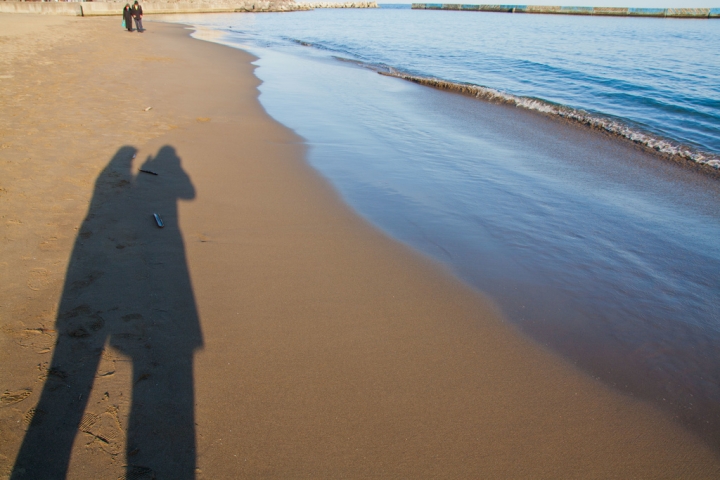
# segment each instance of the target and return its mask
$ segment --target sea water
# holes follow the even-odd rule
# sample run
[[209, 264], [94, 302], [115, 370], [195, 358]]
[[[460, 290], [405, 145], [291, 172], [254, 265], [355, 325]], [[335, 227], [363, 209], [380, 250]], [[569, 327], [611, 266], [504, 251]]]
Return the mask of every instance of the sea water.
[[284, 15], [256, 16], [226, 23], [207, 20], [202, 22], [233, 36], [234, 40], [259, 46], [285, 49], [291, 43], [322, 50], [335, 57], [356, 61], [387, 72], [473, 85], [500, 97], [506, 97], [526, 108], [581, 115], [583, 121], [589, 120], [614, 132], [669, 152], [694, 151], [701, 158], [719, 161], [720, 151], [720, 51], [712, 46], [720, 44], [720, 22], [685, 19], [544, 16], [500, 13], [412, 11], [407, 8], [376, 10], [321, 10]]
[[[720, 445], [720, 364], [717, 353], [720, 342], [720, 181], [632, 148], [630, 136], [685, 150], [708, 162], [720, 154], [720, 53], [710, 45], [720, 44], [720, 21], [640, 18], [576, 17], [394, 9], [342, 10], [271, 14], [226, 14], [165, 17], [199, 27], [196, 36], [247, 50], [256, 55], [262, 103], [271, 116], [306, 138], [310, 162], [362, 216], [399, 240], [448, 265], [462, 279], [490, 296], [519, 329], [611, 386], [664, 407], [713, 442]], [[479, 86], [520, 101], [500, 104], [426, 87], [377, 72]], [[551, 108], [579, 112], [628, 130], [628, 137], [600, 128], [589, 129], [532, 112]]]

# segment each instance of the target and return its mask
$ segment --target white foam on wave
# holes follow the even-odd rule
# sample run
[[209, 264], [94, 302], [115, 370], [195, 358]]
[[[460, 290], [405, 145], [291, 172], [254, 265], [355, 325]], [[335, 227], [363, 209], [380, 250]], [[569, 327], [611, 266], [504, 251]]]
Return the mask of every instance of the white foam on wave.
[[565, 119], [572, 122], [603, 131], [624, 138], [665, 156], [690, 161], [700, 165], [704, 165], [720, 170], [720, 157], [635, 129], [619, 121], [580, 110], [535, 98], [518, 96], [487, 87], [476, 85], [452, 82], [436, 78], [419, 76], [403, 73], [391, 68], [386, 71], [366, 64], [381, 74], [436, 88], [460, 93], [490, 102], [513, 105], [517, 107]]

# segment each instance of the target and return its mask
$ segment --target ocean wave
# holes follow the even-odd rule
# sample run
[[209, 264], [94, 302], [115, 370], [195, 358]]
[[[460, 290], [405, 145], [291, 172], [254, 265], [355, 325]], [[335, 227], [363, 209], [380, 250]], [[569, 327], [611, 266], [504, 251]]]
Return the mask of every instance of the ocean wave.
[[708, 167], [720, 171], [720, 156], [709, 153], [633, 127], [619, 120], [598, 114], [537, 98], [514, 95], [493, 88], [467, 83], [456, 82], [403, 72], [385, 64], [373, 64], [353, 59], [335, 56], [337, 60], [373, 70], [382, 75], [398, 78], [422, 85], [466, 95], [494, 103], [510, 105], [558, 118], [628, 140], [652, 152], [677, 161], [690, 162], [694, 164]]
[[[623, 138], [664, 156], [679, 160], [688, 161], [720, 170], [720, 157], [673, 141], [632, 127], [617, 120], [537, 98], [518, 96], [487, 87], [472, 84], [448, 81], [431, 77], [419, 76], [398, 71], [390, 67], [366, 64], [362, 65], [375, 70], [380, 74], [395, 77], [422, 85], [467, 95], [490, 102], [511, 105], [562, 119], [591, 128], [600, 130], [615, 136]], [[361, 65], [363, 62], [353, 62]]]
[[[558, 118], [612, 135], [632, 142], [656, 154], [677, 161], [686, 162], [720, 171], [720, 156], [642, 130], [617, 119], [537, 98], [516, 95], [492, 88], [469, 83], [455, 82], [401, 71], [383, 63], [368, 63], [364, 61], [341, 56], [333, 55], [336, 60], [373, 70], [380, 74], [398, 78], [426, 86], [471, 96], [489, 102], [510, 105]], [[287, 39], [301, 46], [316, 48], [342, 54], [347, 53], [325, 45], [289, 38]]]
[[288, 37], [284, 37], [288, 40], [299, 45], [307, 47], [314, 47], [318, 48], [320, 47], [310, 42], [305, 41], [298, 39]]

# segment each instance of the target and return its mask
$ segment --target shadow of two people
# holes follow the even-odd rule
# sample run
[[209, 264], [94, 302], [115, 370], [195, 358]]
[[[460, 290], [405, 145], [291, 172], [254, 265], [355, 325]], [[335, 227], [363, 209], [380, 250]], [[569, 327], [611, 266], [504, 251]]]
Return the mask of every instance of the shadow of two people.
[[[126, 438], [127, 478], [154, 477], [157, 472], [161, 477], [177, 479], [194, 478], [196, 456], [194, 413], [193, 352], [202, 346], [202, 336], [185, 254], [184, 244], [177, 220], [177, 201], [194, 199], [196, 192], [173, 147], [163, 146], [155, 157], [149, 157], [141, 168], [157, 172], [157, 176], [140, 173], [134, 176], [131, 170], [136, 151], [133, 147], [125, 146], [119, 149], [98, 177], [87, 215], [78, 233], [71, 256], [56, 320], [57, 339], [45, 383], [11, 475], [12, 479], [64, 478], [67, 473], [73, 444], [86, 409], [103, 351], [109, 344], [132, 362], [132, 391]], [[154, 226], [153, 212], [161, 214], [165, 222], [163, 230]]]

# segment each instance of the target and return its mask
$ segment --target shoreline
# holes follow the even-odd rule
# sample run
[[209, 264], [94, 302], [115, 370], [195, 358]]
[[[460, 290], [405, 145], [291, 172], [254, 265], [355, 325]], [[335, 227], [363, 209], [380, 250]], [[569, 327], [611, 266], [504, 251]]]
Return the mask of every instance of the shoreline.
[[[421, 85], [470, 97], [491, 103], [504, 104], [594, 131], [634, 147], [658, 158], [716, 179], [720, 178], [720, 155], [634, 126], [626, 121], [615, 119], [606, 114], [592, 112], [539, 98], [518, 95], [477, 84], [451, 81], [436, 77], [411, 74], [387, 65], [374, 65], [338, 57], [339, 61], [347, 61], [372, 70], [381, 75], [390, 76]], [[145, 14], [151, 15], [197, 14], [208, 13], [265, 13], [294, 12], [328, 8], [351, 9], [379, 8], [377, 2], [349, 2], [333, 4], [317, 2], [295, 2], [291, 0], [268, 0], [259, 4], [243, 0], [228, 0], [211, 4], [179, 2], [148, 2]], [[122, 3], [112, 2], [80, 3], [61, 3], [0, 1], [0, 13], [87, 16], [120, 16]], [[475, 11], [492, 12], [509, 11], [518, 6], [513, 5], [412, 4], [414, 9]], [[518, 9], [518, 13], [552, 13], [571, 14], [572, 10], [560, 11], [542, 9], [558, 9], [562, 7], [529, 7], [539, 9], [526, 12]], [[679, 11], [667, 18], [684, 18], [681, 11], [690, 10], [707, 10], [706, 14], [718, 9], [653, 9]], [[587, 7], [585, 15], [606, 15], [601, 13], [592, 13], [593, 7]], [[608, 10], [641, 10], [645, 9], [610, 9]], [[618, 12], [607, 15], [622, 16]], [[643, 16], [638, 13], [625, 16]]]
[[[653, 258], [683, 259], [677, 270], [697, 264], [685, 278], [689, 286], [699, 278], [716, 278], [715, 272], [692, 254], [713, 247], [699, 238], [712, 239], [690, 219], [701, 212], [711, 217], [718, 191], [715, 180], [588, 129], [502, 104], [494, 104], [385, 77], [351, 62], [315, 62], [301, 49], [247, 47], [260, 58], [256, 75], [263, 81], [261, 103], [272, 116], [304, 137], [311, 147], [308, 160], [338, 190], [355, 211], [394, 238], [449, 267], [456, 276], [497, 302], [508, 320], [526, 335], [612, 388], [654, 404], [713, 444], [718, 446], [716, 392], [709, 379], [712, 342], [697, 340], [714, 337], [712, 318], [696, 310], [684, 310], [683, 323], [706, 326], [678, 332], [677, 321], [660, 306], [668, 301], [650, 291], [645, 309], [638, 306], [646, 294], [634, 283], [633, 268], [617, 268], [612, 276], [602, 274], [614, 252], [644, 251], [647, 265], [630, 264], [656, 275], [658, 292], [668, 265], [653, 264]], [[639, 212], [600, 200], [607, 189], [627, 204], [654, 205], [657, 218], [684, 218], [682, 231], [696, 231], [698, 244], [682, 254], [666, 241], [690, 245], [694, 236], [667, 229], [662, 222], [644, 222]], [[712, 298], [712, 292], [693, 288], [678, 288], [673, 298], [685, 305], [687, 291], [696, 291], [698, 298]], [[568, 249], [559, 237], [582, 235], [582, 249]], [[229, 37], [209, 35], [203, 29], [192, 36], [233, 45]], [[543, 215], [538, 206], [552, 204], [559, 215]], [[556, 188], [544, 181], [543, 175], [563, 180]], [[518, 182], [501, 195], [494, 188]], [[518, 278], [515, 265], [522, 265], [528, 272]], [[460, 169], [469, 180], [452, 177]], [[623, 289], [623, 295], [615, 296], [612, 285]], [[651, 230], [657, 237], [639, 241]], [[596, 220], [590, 225], [583, 220], [587, 214]], [[204, 18], [184, 19], [204, 25]], [[427, 126], [425, 118], [433, 118], [434, 127]], [[679, 198], [680, 191], [695, 198]]]
[[[0, 475], [9, 475], [34, 406], [46, 382], [55, 337], [67, 334], [55, 324], [68, 318], [58, 306], [81, 298], [93, 288], [92, 309], [105, 323], [89, 339], [118, 324], [166, 318], [152, 309], [115, 315], [113, 311], [136, 308], [143, 292], [174, 299], [174, 268], [186, 267], [201, 332], [201, 346], [194, 351], [192, 377], [177, 380], [194, 386], [195, 478], [246, 476], [387, 476], [480, 475], [497, 477], [648, 476], [713, 476], [720, 467], [718, 453], [651, 406], [613, 392], [526, 339], [506, 324], [493, 305], [433, 262], [395, 242], [360, 219], [306, 162], [303, 139], [271, 119], [259, 104], [252, 57], [245, 52], [190, 38], [184, 27], [153, 23], [144, 35], [124, 33], [114, 19], [45, 19], [27, 16], [23, 20], [51, 30], [52, 47], [18, 43], [28, 64], [13, 63], [2, 86], [5, 109], [15, 116], [3, 124], [3, 244], [1, 384], [3, 393]], [[164, 374], [163, 365], [139, 364], [133, 349], [116, 340], [119, 330], [109, 337], [72, 451], [69, 477], [96, 477], [148, 470], [161, 476], [171, 467], [157, 448], [172, 438], [166, 424], [152, 423], [161, 434], [146, 450], [128, 444], [131, 397]], [[126, 225], [138, 238], [97, 242], [82, 226], [90, 220], [111, 229], [104, 216], [115, 210], [106, 203], [84, 221], [96, 182], [109, 160], [135, 149], [133, 171], [171, 145], [195, 191], [177, 205], [177, 215], [164, 216], [167, 230], [157, 230], [146, 211]], [[176, 227], [185, 261], [133, 266], [127, 252], [139, 252]], [[107, 271], [94, 285], [68, 281], [68, 268], [79, 245], [112, 262], [82, 266], [78, 275]], [[140, 182], [149, 180], [136, 174], [128, 180], [136, 207], [146, 200]], [[134, 275], [124, 291], [112, 290], [102, 279]], [[135, 404], [149, 423], [168, 413]], [[154, 183], [151, 192], [170, 192], [179, 179], [168, 184]], [[163, 348], [140, 336], [154, 351]], [[111, 187], [123, 192], [127, 184], [120, 182]], [[135, 55], [119, 61], [129, 48]]]
[[496, 89], [473, 84], [452, 82], [436, 78], [408, 74], [394, 70], [389, 73], [369, 66], [382, 75], [393, 77], [428, 87], [462, 95], [482, 101], [498, 104], [503, 104], [522, 109], [554, 120], [558, 120], [603, 134], [621, 142], [632, 145], [660, 159], [671, 161], [685, 168], [696, 171], [716, 179], [720, 179], [720, 157], [631, 127], [624, 123], [606, 116], [589, 113], [584, 110], [550, 102], [545, 100], [506, 93]]

